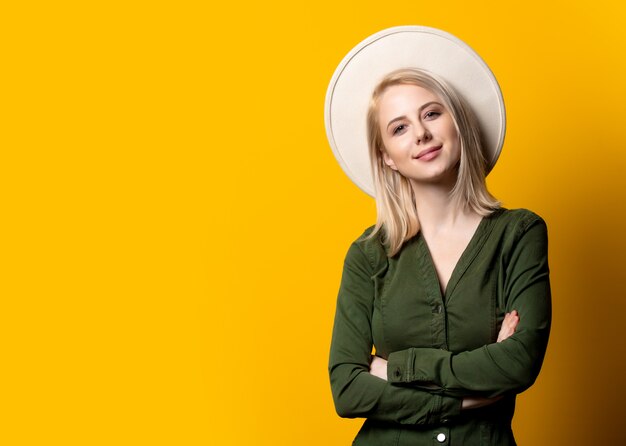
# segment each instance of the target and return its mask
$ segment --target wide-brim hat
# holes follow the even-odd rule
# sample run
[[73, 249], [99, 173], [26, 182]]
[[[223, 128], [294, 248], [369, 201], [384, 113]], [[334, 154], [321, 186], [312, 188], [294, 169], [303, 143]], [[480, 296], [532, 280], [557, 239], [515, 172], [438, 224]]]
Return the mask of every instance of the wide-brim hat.
[[367, 110], [374, 89], [384, 76], [399, 68], [418, 68], [429, 72], [443, 79], [468, 103], [478, 120], [483, 139], [485, 153], [488, 163], [488, 172], [495, 164], [503, 146], [506, 124], [505, 109], [501, 90], [491, 70], [478, 54], [460, 39], [446, 32], [433, 28], [421, 26], [401, 26], [383, 30], [363, 40], [346, 55], [336, 69], [327, 90], [325, 105], [325, 123], [327, 136], [335, 156], [348, 177], [368, 195], [375, 195], [367, 142], [366, 121]]

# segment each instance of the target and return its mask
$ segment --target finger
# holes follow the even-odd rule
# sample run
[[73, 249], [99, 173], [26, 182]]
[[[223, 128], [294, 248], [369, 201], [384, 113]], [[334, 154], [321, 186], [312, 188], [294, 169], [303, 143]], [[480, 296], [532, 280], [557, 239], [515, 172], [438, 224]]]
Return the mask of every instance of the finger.
[[519, 316], [516, 310], [511, 311], [513, 312], [507, 313], [506, 314], [503, 323], [507, 322], [506, 323], [508, 324], [515, 323], [518, 321], [519, 321]]
[[518, 319], [516, 315], [512, 312], [506, 314], [497, 338], [497, 342], [501, 342], [511, 336], [514, 332], [517, 325]]
[[514, 318], [510, 313], [506, 315], [503, 321], [503, 322], [502, 326], [505, 328], [509, 328], [514, 322]]

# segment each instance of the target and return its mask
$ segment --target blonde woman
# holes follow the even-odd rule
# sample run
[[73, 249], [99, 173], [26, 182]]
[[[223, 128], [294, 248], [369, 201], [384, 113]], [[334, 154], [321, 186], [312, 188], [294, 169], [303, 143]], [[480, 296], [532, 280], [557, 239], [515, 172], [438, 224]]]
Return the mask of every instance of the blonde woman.
[[[504, 135], [504, 112], [499, 88], [485, 88], [497, 97], [492, 101], [479, 91], [475, 101], [470, 90], [496, 85], [490, 71], [483, 78], [474, 74], [469, 88], [455, 79], [472, 74], [466, 64], [461, 71], [452, 63], [444, 67], [429, 63], [423, 52], [434, 51], [440, 59], [447, 49], [454, 53], [460, 46], [479, 74], [487, 67], [470, 48], [445, 32], [421, 27], [401, 27], [381, 32], [360, 45], [339, 68], [327, 97], [327, 130], [340, 163], [363, 190], [372, 188], [377, 202], [377, 222], [351, 245], [346, 256], [335, 316], [329, 367], [332, 393], [339, 416], [366, 418], [354, 445], [515, 445], [511, 427], [516, 395], [532, 385], [539, 372], [547, 346], [551, 316], [546, 224], [541, 217], [525, 209], [507, 210], [488, 192], [484, 179], [499, 153]], [[333, 124], [333, 119], [346, 120], [340, 101], [350, 102], [337, 76], [357, 77], [364, 47], [376, 57], [376, 45], [382, 46], [381, 53], [417, 51], [420, 55], [410, 68], [395, 69], [378, 79], [367, 98], [365, 134], [370, 155], [361, 153], [358, 142], [347, 148], [340, 132], [350, 134], [350, 126]], [[353, 156], [370, 158], [371, 183], [360, 181]], [[401, 56], [397, 61], [387, 61], [384, 68], [407, 63]], [[480, 125], [491, 114], [499, 126]], [[349, 90], [353, 96], [357, 90], [352, 81]], [[460, 84], [461, 93], [451, 83]]]

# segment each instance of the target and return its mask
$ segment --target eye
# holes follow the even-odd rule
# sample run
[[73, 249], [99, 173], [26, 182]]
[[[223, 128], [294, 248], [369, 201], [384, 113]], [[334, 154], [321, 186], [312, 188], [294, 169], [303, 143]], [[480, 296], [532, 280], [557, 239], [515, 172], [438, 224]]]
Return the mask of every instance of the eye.
[[397, 126], [393, 129], [393, 135], [396, 135], [401, 133], [406, 129], [406, 125], [405, 124], [401, 124]]
[[424, 114], [424, 119], [426, 119], [431, 120], [436, 118], [441, 115], [441, 113], [437, 111], [429, 111]]

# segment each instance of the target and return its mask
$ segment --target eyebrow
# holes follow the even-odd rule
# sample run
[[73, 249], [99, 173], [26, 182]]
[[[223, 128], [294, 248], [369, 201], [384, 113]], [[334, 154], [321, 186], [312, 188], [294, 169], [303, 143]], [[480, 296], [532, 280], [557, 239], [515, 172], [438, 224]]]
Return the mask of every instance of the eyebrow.
[[[421, 113], [423, 109], [424, 109], [429, 106], [435, 104], [442, 106], [442, 104], [436, 101], [431, 101], [426, 103], [419, 107], [418, 112], [419, 113]], [[393, 119], [388, 123], [387, 128], [388, 129], [394, 122], [406, 119], [406, 115], [402, 115]]]

